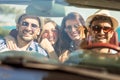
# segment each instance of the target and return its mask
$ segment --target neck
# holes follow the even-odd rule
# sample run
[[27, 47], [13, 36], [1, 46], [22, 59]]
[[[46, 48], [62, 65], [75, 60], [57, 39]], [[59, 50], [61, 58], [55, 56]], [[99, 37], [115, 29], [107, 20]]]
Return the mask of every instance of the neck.
[[80, 47], [81, 41], [80, 39], [72, 41], [74, 42], [74, 45], [76, 49]]
[[73, 41], [75, 44], [79, 44], [81, 41], [82, 40], [78, 39]]

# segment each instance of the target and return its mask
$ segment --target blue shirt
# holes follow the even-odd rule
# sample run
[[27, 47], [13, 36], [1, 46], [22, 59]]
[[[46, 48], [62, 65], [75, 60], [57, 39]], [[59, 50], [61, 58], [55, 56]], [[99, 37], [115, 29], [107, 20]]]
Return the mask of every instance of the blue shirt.
[[[48, 57], [48, 55], [46, 51], [36, 42], [32, 41], [30, 45], [27, 49], [27, 51], [31, 51], [36, 52]], [[7, 47], [5, 39], [0, 39], [0, 51], [4, 49], [7, 49]]]

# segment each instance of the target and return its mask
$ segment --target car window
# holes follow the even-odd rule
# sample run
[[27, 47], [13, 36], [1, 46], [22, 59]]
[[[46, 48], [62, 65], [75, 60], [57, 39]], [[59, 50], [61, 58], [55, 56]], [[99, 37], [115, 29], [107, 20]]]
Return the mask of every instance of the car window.
[[[19, 16], [20, 15], [24, 13], [32, 14], [40, 17], [49, 18], [56, 22], [59, 26], [60, 28], [62, 25], [62, 21], [64, 17], [65, 16], [70, 13], [72, 12], [76, 12], [80, 14], [84, 19], [86, 21], [89, 16], [92, 15], [99, 10], [103, 9], [107, 9], [105, 7], [101, 8], [100, 5], [95, 5], [94, 3], [95, 7], [87, 5], [87, 8], [85, 4], [85, 7], [81, 5], [81, 6], [74, 5], [77, 3], [75, 2], [75, 4], [71, 4], [74, 3], [74, 2], [67, 3], [67, 0], [66, 2], [62, 1], [57, 1], [59, 0], [53, 1], [55, 0], [46, 1], [46, 3], [42, 0], [38, 1], [30, 0], [26, 0], [26, 1], [24, 4], [23, 1], [0, 1], [3, 2], [0, 6], [0, 10], [1, 14], [0, 16], [1, 20], [0, 27], [2, 29], [0, 35], [0, 36], [4, 37], [2, 36], [8, 35], [11, 30], [16, 28], [16, 22]], [[108, 8], [110, 15], [117, 19], [118, 21], [118, 23], [120, 23], [120, 19], [119, 10], [114, 9], [110, 9]], [[119, 26], [118, 24], [118, 29], [117, 27], [116, 31], [118, 34], [118, 39], [120, 42], [120, 37]], [[6, 31], [8, 32], [5, 32]]]
[[[20, 15], [24, 13], [26, 13], [38, 16], [40, 17], [49, 18], [56, 22], [59, 26], [60, 28], [62, 25], [62, 21], [64, 17], [65, 16], [70, 13], [72, 12], [76, 12], [80, 14], [82, 14], [80, 15], [84, 18], [85, 22], [89, 16], [92, 15], [99, 10], [103, 9], [107, 9], [106, 8], [102, 8], [96, 5], [94, 5], [98, 7], [89, 6], [85, 7], [81, 5], [82, 6], [78, 6], [74, 4], [75, 5], [71, 5], [71, 2], [69, 3], [62, 1], [55, 0], [57, 1], [52, 0], [48, 1], [50, 0], [44, 2], [43, 0], [38, 1], [30, 0], [26, 0], [26, 1], [24, 4], [23, 1], [0, 1], [2, 2], [0, 6], [0, 29], [1, 27], [0, 32], [0, 36], [3, 37], [7, 35], [8, 35], [11, 30], [16, 28], [16, 22], [19, 16]], [[119, 16], [120, 18], [119, 12], [120, 14], [119, 10], [114, 9], [110, 9], [108, 8], [110, 15], [117, 19], [120, 24], [120, 19]], [[120, 29], [119, 27], [120, 25], [119, 23], [118, 26], [116, 30], [116, 31], [118, 34], [118, 39], [120, 42], [120, 34], [119, 29]]]
[[[15, 28], [15, 18], [19, 15], [26, 12], [26, 9], [30, 3], [31, 2], [28, 2], [32, 0], [24, 0], [27, 2], [23, 4], [21, 0], [21, 4], [17, 4], [19, 3], [19, 1], [13, 2], [15, 1], [8, 2], [11, 4], [7, 4], [7, 1], [2, 1], [4, 2], [0, 5], [1, 11], [1, 17], [0, 15], [1, 19], [1, 27], [6, 30], [10, 30], [14, 28]], [[97, 11], [98, 10], [100, 9], [98, 8], [96, 8], [92, 7], [94, 8], [79, 7], [74, 6], [62, 5], [57, 3], [57, 5], [60, 5], [58, 6], [54, 6], [58, 8], [58, 10], [54, 11], [56, 12], [59, 11], [59, 6], [60, 8], [61, 6], [64, 10], [64, 12], [60, 14], [64, 14], [63, 15], [59, 15], [59, 14], [55, 17], [48, 14], [47, 16], [47, 14], [43, 17], [49, 17], [54, 20], [54, 21], [60, 25], [61, 25], [61, 22], [64, 16], [71, 12], [77, 12], [81, 14], [84, 18], [86, 21], [86, 18], [90, 15], [91, 15]], [[119, 18], [119, 11], [117, 10], [110, 10], [110, 14], [115, 17], [118, 21], [120, 21]], [[118, 30], [117, 29], [118, 34], [120, 34]]]
[[[0, 80], [11, 80], [20, 79], [27, 80], [25, 79], [37, 80], [41, 80], [46, 79], [50, 77], [49, 80], [53, 79], [58, 80], [67, 79], [71, 80], [73, 79], [77, 80], [84, 79], [90, 80], [99, 79], [110, 79], [116, 80], [120, 79], [119, 75], [120, 73], [119, 57], [120, 49], [120, 13], [119, 0], [0, 0], [0, 51], [1, 49], [0, 56]], [[98, 23], [96, 17], [94, 22], [89, 22], [88, 17], [102, 10], [108, 10], [110, 15], [114, 17], [118, 22], [117, 27], [113, 33], [113, 28], [112, 20], [116, 22], [114, 19], [110, 20], [111, 18], [107, 16], [107, 20], [104, 20], [105, 14], [103, 18], [102, 16], [103, 21], [108, 22], [107, 26], [102, 25], [102, 20], [98, 20]], [[21, 44], [24, 42], [21, 40], [26, 40], [26, 42], [34, 41], [27, 45], [31, 45], [28, 47], [21, 47]], [[25, 13], [32, 15], [35, 15], [33, 19], [29, 19], [23, 18]], [[20, 15], [24, 20], [18, 24]], [[97, 41], [98, 40], [97, 44], [91, 44], [93, 40]], [[110, 38], [105, 36], [111, 31]], [[20, 38], [17, 37], [18, 33], [23, 33], [19, 36]], [[106, 54], [102, 54], [98, 51], [102, 51]], [[100, 32], [106, 35], [99, 35]], [[38, 16], [42, 20], [39, 22]], [[38, 30], [40, 24], [42, 27]], [[85, 24], [88, 20], [89, 24]], [[94, 39], [97, 37], [94, 35], [98, 35], [97, 39]], [[105, 40], [106, 37], [109, 41]], [[19, 39], [20, 43], [16, 40]], [[3, 49], [8, 46], [9, 48]], [[101, 23], [98, 26], [99, 21]], [[19, 28], [20, 25], [23, 28]], [[103, 44], [99, 43], [103, 41]], [[17, 47], [19, 43], [20, 47], [18, 47]], [[37, 52], [31, 52], [35, 50]], [[9, 67], [3, 65], [9, 65]], [[9, 73], [10, 75], [5, 76]], [[28, 27], [31, 25], [33, 27]], [[101, 48], [106, 48], [102, 50]], [[13, 49], [9, 51], [9, 49]], [[10, 76], [12, 73], [12, 77]], [[32, 23], [35, 22], [36, 24]], [[38, 22], [35, 21], [38, 20]], [[12, 69], [11, 67], [12, 64]], [[49, 71], [49, 76], [48, 74]]]

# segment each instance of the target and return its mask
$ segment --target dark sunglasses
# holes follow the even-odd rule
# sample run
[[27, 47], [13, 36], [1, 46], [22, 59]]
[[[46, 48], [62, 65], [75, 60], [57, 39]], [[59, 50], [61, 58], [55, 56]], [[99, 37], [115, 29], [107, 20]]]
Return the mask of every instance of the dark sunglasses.
[[79, 29], [77, 28], [81, 26], [80, 25], [76, 25], [72, 26], [70, 25], [66, 27], [65, 30], [65, 31], [69, 31], [67, 32], [72, 31], [72, 27], [76, 28], [74, 29]]
[[[25, 26], [26, 27], [30, 25], [30, 23], [25, 21], [23, 23], [22, 21], [22, 26]], [[36, 24], [32, 23], [31, 26], [33, 28], [37, 28], [38, 26]]]
[[102, 27], [97, 25], [93, 26], [92, 25], [92, 30], [95, 31], [100, 32], [103, 28], [103, 32], [106, 33], [114, 29], [112, 27], [108, 27], [106, 26]]

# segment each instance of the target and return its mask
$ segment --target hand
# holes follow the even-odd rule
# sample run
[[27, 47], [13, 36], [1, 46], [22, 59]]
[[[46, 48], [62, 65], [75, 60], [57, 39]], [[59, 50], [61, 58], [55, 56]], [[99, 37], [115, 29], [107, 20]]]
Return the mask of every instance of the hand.
[[6, 40], [7, 48], [9, 48], [11, 50], [18, 50], [18, 47], [17, 47], [15, 39], [11, 36], [9, 35], [10, 36], [6, 36], [5, 39]]
[[42, 47], [43, 48], [48, 51], [50, 52], [54, 51], [54, 49], [50, 42], [49, 42], [47, 38], [46, 38], [42, 39], [42, 40], [40, 44]]
[[62, 53], [59, 57], [59, 61], [63, 63], [64, 62], [69, 58], [69, 54], [70, 54], [69, 50], [66, 50], [66, 51]]
[[48, 52], [50, 58], [54, 59], [58, 59], [58, 56], [57, 56], [53, 46], [51, 44], [48, 40], [49, 39], [46, 38], [42, 39], [42, 40], [40, 44], [42, 47], [43, 48]]

